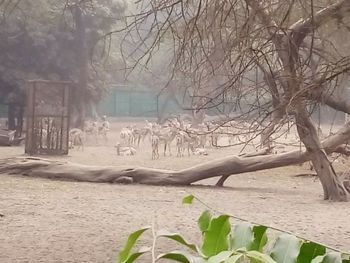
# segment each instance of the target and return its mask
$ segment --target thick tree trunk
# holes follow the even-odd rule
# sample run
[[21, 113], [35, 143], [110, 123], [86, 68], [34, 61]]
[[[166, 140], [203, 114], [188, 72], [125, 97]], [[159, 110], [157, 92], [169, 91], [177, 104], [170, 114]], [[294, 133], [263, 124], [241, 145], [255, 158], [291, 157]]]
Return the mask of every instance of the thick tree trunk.
[[308, 153], [309, 153], [310, 159], [317, 174], [320, 179], [323, 188], [325, 200], [340, 201], [348, 201], [349, 195], [343, 184], [338, 177], [335, 172], [330, 161], [328, 159], [326, 152], [324, 151], [317, 135], [317, 131], [314, 125], [310, 119], [309, 115], [304, 106], [303, 108], [299, 108], [296, 117], [297, 128], [299, 136], [301, 140], [305, 146]]
[[11, 103], [8, 106], [8, 129], [11, 130], [15, 130], [16, 128], [16, 122], [15, 120], [16, 116], [15, 111], [16, 113], [16, 108], [15, 104]]
[[20, 105], [18, 107], [17, 122], [16, 133], [16, 137], [20, 137], [22, 136], [23, 126], [24, 109], [24, 107]]
[[77, 54], [79, 65], [78, 87], [76, 97], [78, 105], [78, 110], [77, 114], [78, 116], [76, 126], [83, 129], [86, 115], [86, 108], [85, 104], [87, 103], [87, 99], [86, 94], [88, 86], [89, 67], [88, 62], [89, 64], [89, 59], [87, 42], [87, 38], [85, 18], [81, 8], [78, 4], [75, 8], [75, 14], [74, 16], [76, 27]]
[[198, 181], [218, 176], [227, 176], [242, 173], [274, 168], [307, 161], [307, 155], [299, 151], [295, 151], [290, 153], [279, 155], [272, 155], [241, 158], [236, 156], [232, 156], [217, 160], [178, 171], [165, 170], [146, 168], [139, 168], [119, 169], [116, 167], [99, 167], [89, 166], [30, 157], [24, 157], [12, 158], [0, 160], [0, 173], [18, 174], [33, 177], [37, 177], [55, 179], [72, 180], [88, 182], [119, 183], [135, 183], [153, 185], [189, 185]]

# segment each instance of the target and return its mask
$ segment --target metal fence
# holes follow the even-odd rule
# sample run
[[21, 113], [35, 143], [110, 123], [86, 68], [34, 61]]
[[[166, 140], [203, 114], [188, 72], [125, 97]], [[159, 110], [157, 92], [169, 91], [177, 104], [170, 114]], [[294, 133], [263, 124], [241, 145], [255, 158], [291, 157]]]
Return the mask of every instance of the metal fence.
[[108, 95], [102, 100], [98, 106], [98, 113], [102, 115], [106, 115], [112, 117], [158, 117], [160, 110], [165, 111], [162, 113], [177, 113], [182, 111], [181, 107], [172, 101], [167, 102], [164, 108], [163, 108], [166, 98], [162, 95], [158, 95], [158, 93], [148, 90], [144, 89], [130, 88], [122, 86], [120, 87], [112, 87]]
[[38, 154], [61, 155], [68, 154], [70, 107], [69, 95], [70, 91], [70, 83], [66, 82], [57, 82], [37, 80], [27, 82], [26, 128], [26, 137], [25, 152], [31, 155]]

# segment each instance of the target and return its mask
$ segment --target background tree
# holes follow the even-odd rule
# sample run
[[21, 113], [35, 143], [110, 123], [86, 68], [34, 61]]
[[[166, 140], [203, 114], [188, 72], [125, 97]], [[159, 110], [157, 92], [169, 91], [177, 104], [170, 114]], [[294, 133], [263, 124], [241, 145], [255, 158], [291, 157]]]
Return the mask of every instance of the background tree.
[[[312, 1], [263, 1], [250, 0], [229, 2], [225, 1], [167, 1], [140, 1], [140, 12], [132, 18], [126, 28], [129, 32], [133, 30], [140, 32], [141, 24], [152, 21], [147, 33], [140, 34], [137, 45], [144, 47], [146, 54], [151, 57], [166, 34], [171, 34], [175, 54], [173, 68], [174, 72], [184, 72], [192, 74], [195, 85], [195, 96], [205, 98], [206, 104], [202, 107], [211, 106], [221, 94], [232, 88], [237, 96], [234, 103], [239, 104], [245, 99], [251, 107], [242, 109], [239, 119], [254, 120], [259, 122], [262, 129], [262, 144], [269, 146], [269, 139], [276, 129], [288, 121], [291, 115], [297, 127], [299, 136], [314, 166], [323, 186], [325, 199], [338, 200], [348, 200], [348, 193], [337, 176], [322, 147], [315, 128], [310, 116], [313, 106], [320, 101], [338, 110], [349, 112], [343, 101], [337, 101], [332, 95], [340, 80], [349, 69], [349, 54], [338, 51], [336, 38], [328, 33], [342, 28], [343, 36], [349, 38], [347, 15], [350, 11], [350, 2], [345, 0], [333, 2], [318, 1], [317, 5]], [[253, 82], [251, 78], [252, 72], [257, 69], [263, 77], [264, 82], [246, 85]]]
[[[119, 21], [126, 7], [123, 1], [106, 0], [95, 3], [88, 1], [73, 1], [63, 2], [38, 0], [40, 1], [19, 1], [17, 5], [9, 4], [12, 8], [10, 14], [8, 5], [0, 5], [0, 12], [6, 13], [0, 25], [0, 33], [2, 41], [0, 45], [0, 78], [2, 98], [9, 98], [23, 105], [25, 80], [39, 78], [53, 80], [66, 80], [77, 83], [73, 99], [76, 117], [75, 126], [82, 126], [84, 118], [86, 105], [96, 104], [107, 90], [107, 83], [118, 77], [116, 71], [121, 57], [115, 56], [110, 56], [107, 62], [99, 53], [103, 48], [103, 44], [97, 41]], [[96, 52], [92, 55], [93, 47]]]

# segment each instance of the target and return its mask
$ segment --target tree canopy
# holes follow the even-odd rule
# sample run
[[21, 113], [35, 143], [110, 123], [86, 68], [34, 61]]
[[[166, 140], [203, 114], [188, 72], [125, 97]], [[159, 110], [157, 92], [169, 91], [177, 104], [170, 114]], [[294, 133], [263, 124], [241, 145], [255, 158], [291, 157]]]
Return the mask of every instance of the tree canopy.
[[[32, 79], [66, 80], [77, 82], [79, 73], [79, 50], [82, 48], [77, 36], [75, 13], [76, 8], [80, 8], [85, 19], [86, 35], [86, 44], [85, 48], [89, 55], [88, 72], [87, 100], [98, 101], [107, 89], [105, 83], [116, 78], [117, 74], [116, 68], [120, 60], [120, 56], [110, 56], [107, 62], [98, 51], [104, 50], [103, 43], [98, 41], [120, 20], [127, 6], [124, 1], [105, 0], [96, 2], [86, 1], [50, 1], [39, 0], [37, 1], [19, 1], [15, 3], [8, 1], [2, 1], [0, 11], [3, 15], [0, 24], [0, 35], [2, 40], [0, 44], [0, 84], [1, 98], [6, 101], [10, 98], [20, 101], [23, 97], [23, 93], [19, 92], [25, 86], [25, 80]], [[95, 49], [95, 56], [90, 56]]]
[[[209, 108], [221, 103], [218, 99], [228, 92], [232, 93], [232, 104], [240, 106], [243, 101], [248, 107], [243, 108], [235, 119], [243, 119], [251, 123], [258, 122], [262, 128], [253, 130], [261, 132], [261, 145], [271, 148], [271, 136], [280, 126], [293, 119], [298, 131], [299, 136], [319, 176], [323, 186], [325, 199], [336, 200], [348, 200], [348, 193], [338, 178], [321, 145], [315, 126], [310, 117], [314, 105], [321, 103], [350, 114], [350, 108], [344, 99], [336, 96], [334, 90], [339, 89], [341, 81], [347, 78], [347, 73], [350, 69], [350, 54], [344, 40], [350, 37], [348, 14], [350, 13], [350, 2], [345, 0], [331, 1], [297, 1], [293, 0], [281, 1], [277, 0], [265, 1], [249, 0], [229, 1], [183, 0], [148, 1], [139, 1], [139, 11], [129, 20], [125, 29], [128, 33], [137, 32], [139, 37], [134, 43], [143, 51], [138, 62], [146, 57], [151, 58], [164, 39], [171, 39], [174, 48], [173, 69], [174, 74], [186, 72], [192, 79], [192, 94], [201, 108]], [[253, 75], [254, 70], [260, 78]]]

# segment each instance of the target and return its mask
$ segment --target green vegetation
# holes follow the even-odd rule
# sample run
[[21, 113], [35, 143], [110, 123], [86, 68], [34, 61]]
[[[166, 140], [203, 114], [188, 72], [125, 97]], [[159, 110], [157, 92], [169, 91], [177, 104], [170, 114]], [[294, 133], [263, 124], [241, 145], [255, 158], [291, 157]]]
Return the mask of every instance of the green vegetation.
[[[144, 247], [135, 252], [134, 251], [136, 243], [143, 233], [152, 229], [147, 227], [138, 230], [130, 235], [123, 249], [119, 254], [118, 263], [127, 263], [136, 262], [139, 257], [147, 253], [152, 253], [153, 261], [160, 261], [165, 259], [183, 263], [235, 263], [240, 262], [263, 263], [350, 263], [350, 255], [333, 250], [326, 246], [309, 240], [302, 240], [291, 234], [283, 233], [275, 239], [269, 239], [267, 234], [268, 226], [260, 225], [254, 225], [246, 222], [238, 224], [232, 228], [230, 221], [231, 216], [223, 214], [214, 216], [211, 211], [205, 210], [201, 215], [197, 221], [199, 229], [202, 234], [202, 240], [201, 244], [193, 244], [186, 240], [182, 235], [175, 233], [168, 233], [164, 231], [157, 232], [154, 236], [153, 246], [149, 247]], [[181, 246], [184, 250], [177, 250], [163, 253], [157, 256], [154, 255], [156, 241], [161, 243], [165, 239], [169, 239]], [[195, 198], [192, 194], [183, 199], [183, 204], [191, 204]]]

